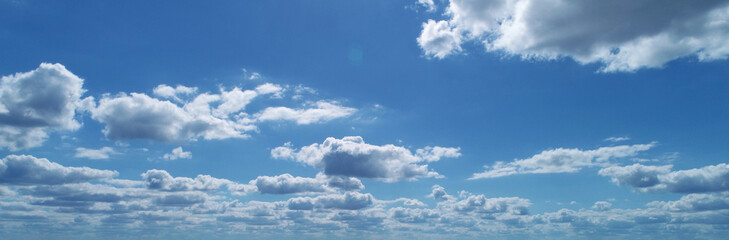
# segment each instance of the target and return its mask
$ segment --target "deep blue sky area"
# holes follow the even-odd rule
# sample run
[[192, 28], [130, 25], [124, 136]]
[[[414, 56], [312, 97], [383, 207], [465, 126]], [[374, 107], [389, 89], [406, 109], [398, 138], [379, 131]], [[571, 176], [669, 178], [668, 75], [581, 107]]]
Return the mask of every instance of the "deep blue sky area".
[[[62, 1], [0, 0], [0, 233], [14, 239], [129, 239], [208, 238], [296, 238], [459, 239], [491, 237], [510, 239], [556, 238], [596, 239], [721, 239], [729, 228], [729, 77], [729, 3], [725, 1], [703, 4], [619, 1], [611, 4], [563, 0], [547, 3], [533, 0], [493, 1], [430, 0], [388, 1]], [[631, 9], [655, 9], [665, 5], [651, 20]]]

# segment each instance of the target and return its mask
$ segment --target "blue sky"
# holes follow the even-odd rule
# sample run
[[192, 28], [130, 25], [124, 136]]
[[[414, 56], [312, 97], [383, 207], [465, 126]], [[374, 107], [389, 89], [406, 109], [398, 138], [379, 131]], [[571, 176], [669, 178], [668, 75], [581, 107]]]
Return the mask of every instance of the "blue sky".
[[729, 233], [729, 147], [729, 82], [727, 78], [729, 44], [729, 3], [723, 1], [686, 2], [682, 1], [614, 1], [608, 2], [507, 0], [329, 1], [219, 1], [212, 4], [199, 1], [7, 1], [0, 1], [0, 231], [10, 239], [161, 239], [318, 238], [427, 239], [538, 238], [613, 239], [721, 239]]

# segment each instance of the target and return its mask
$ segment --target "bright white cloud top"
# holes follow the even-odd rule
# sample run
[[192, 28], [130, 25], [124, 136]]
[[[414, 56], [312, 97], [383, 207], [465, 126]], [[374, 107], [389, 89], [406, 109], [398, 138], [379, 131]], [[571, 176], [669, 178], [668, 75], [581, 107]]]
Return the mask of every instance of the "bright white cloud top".
[[428, 57], [442, 58], [459, 53], [464, 42], [479, 42], [488, 52], [499, 52], [527, 59], [554, 59], [569, 57], [582, 64], [599, 63], [603, 72], [634, 71], [643, 68], [658, 68], [673, 60], [685, 57], [692, 57], [704, 62], [726, 59], [729, 54], [729, 43], [723, 40], [729, 38], [729, 4], [725, 1], [587, 1], [553, 0], [548, 1], [532, 0], [450, 0], [444, 14], [447, 20], [428, 20], [424, 25], [418, 43]]
[[376, 179], [388, 182], [394, 182], [404, 180], [414, 180], [427, 177], [442, 177], [436, 172], [428, 169], [428, 165], [421, 162], [437, 161], [442, 157], [460, 157], [459, 148], [428, 147], [416, 150], [417, 155], [405, 148], [389, 144], [380, 146], [365, 143], [361, 136], [353, 136], [340, 139], [330, 137], [320, 144], [315, 143], [297, 150], [292, 149], [290, 144], [275, 148], [270, 152], [273, 158], [289, 158], [321, 170], [327, 175]]

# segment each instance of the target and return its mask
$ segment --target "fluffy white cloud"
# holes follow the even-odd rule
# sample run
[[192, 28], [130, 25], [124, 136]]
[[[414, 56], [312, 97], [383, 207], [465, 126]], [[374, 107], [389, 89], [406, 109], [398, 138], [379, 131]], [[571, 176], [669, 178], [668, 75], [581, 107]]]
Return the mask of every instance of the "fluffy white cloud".
[[83, 80], [69, 71], [61, 64], [42, 63], [37, 69], [27, 72], [4, 76], [0, 80], [0, 147], [5, 147], [13, 151], [25, 148], [40, 146], [47, 137], [50, 130], [74, 130], [80, 127], [80, 123], [74, 119], [77, 109], [82, 103], [81, 97], [85, 91], [82, 87]]
[[76, 152], [74, 156], [78, 158], [99, 159], [108, 159], [110, 154], [114, 154], [117, 153], [113, 148], [109, 147], [103, 147], [99, 149], [89, 149], [81, 147], [77, 148], [76, 147]]
[[21, 185], [29, 185], [33, 184], [48, 185], [72, 183], [111, 178], [118, 174], [116, 171], [101, 170], [93, 169], [86, 167], [66, 167], [43, 158], [38, 158], [28, 155], [10, 155], [0, 160], [0, 184]]
[[610, 202], [602, 201], [596, 201], [592, 207], [593, 210], [598, 211], [605, 211], [610, 209], [612, 205]]
[[442, 157], [452, 158], [456, 158], [461, 157], [460, 148], [445, 147], [441, 147], [437, 146], [433, 147], [428, 146], [424, 148], [416, 150], [416, 155], [429, 162], [439, 161]]
[[585, 167], [602, 166], [609, 164], [609, 160], [615, 158], [621, 158], [635, 155], [641, 151], [645, 151], [653, 147], [656, 143], [648, 144], [624, 145], [619, 146], [603, 147], [593, 150], [587, 150], [559, 148], [545, 151], [526, 159], [518, 159], [512, 162], [497, 162], [490, 167], [486, 166], [487, 170], [483, 172], [474, 174], [470, 179], [493, 178], [508, 176], [518, 174], [564, 173], [576, 172]]
[[463, 36], [450, 26], [449, 21], [439, 21], [429, 20], [425, 23], [423, 23], [423, 29], [421, 34], [417, 39], [418, 45], [424, 50], [426, 55], [442, 59], [449, 55], [455, 54], [462, 51], [461, 45]]
[[[221, 88], [219, 94], [203, 93], [185, 98], [180, 97], [194, 94], [198, 88], [179, 86], [173, 88], [166, 85], [159, 85], [154, 91], [156, 98], [140, 93], [123, 93], [116, 95], [105, 95], [99, 100], [98, 105], [89, 107], [92, 118], [107, 125], [103, 131], [107, 138], [114, 140], [131, 139], [149, 139], [166, 142], [185, 141], [192, 141], [202, 138], [208, 140], [214, 139], [245, 138], [249, 137], [247, 132], [259, 130], [255, 123], [278, 120], [294, 121], [299, 124], [320, 123], [349, 116], [357, 109], [337, 105], [336, 102], [320, 101], [300, 109], [293, 109], [286, 107], [268, 107], [260, 112], [253, 114], [245, 112], [247, 106], [255, 99], [265, 95], [270, 95], [274, 98], [281, 98], [285, 89], [277, 84], [264, 83], [251, 90], [244, 90], [238, 87], [228, 90]], [[173, 99], [173, 102], [164, 99]]]
[[[296, 151], [288, 146], [279, 147], [272, 150], [272, 156], [276, 158], [292, 158], [315, 168], [323, 170], [326, 175], [335, 176], [361, 177], [393, 182], [403, 180], [413, 180], [425, 177], [438, 177], [438, 173], [428, 169], [428, 165], [421, 163], [427, 160], [405, 148], [389, 144], [381, 146], [367, 144], [360, 136], [354, 137], [345, 137], [341, 139], [328, 138], [321, 144], [316, 143], [302, 148]], [[437, 157], [455, 157], [456, 154], [444, 154]], [[428, 157], [433, 156], [430, 150]]]
[[154, 95], [159, 97], [171, 99], [175, 100], [179, 102], [184, 101], [180, 97], [181, 95], [186, 96], [197, 92], [197, 87], [187, 87], [182, 85], [178, 85], [174, 88], [164, 84], [160, 84], [156, 88], [152, 90]]
[[341, 194], [323, 195], [315, 197], [302, 197], [289, 199], [287, 202], [287, 208], [294, 210], [311, 210], [316, 208], [331, 209], [338, 209], [355, 210], [364, 208], [372, 205], [375, 200], [373, 196], [369, 193], [347, 192], [348, 193]]
[[356, 112], [356, 109], [347, 107], [340, 106], [335, 102], [319, 101], [315, 103], [313, 108], [299, 109], [293, 109], [286, 107], [271, 107], [264, 109], [261, 113], [257, 114], [257, 120], [262, 121], [272, 121], [287, 120], [294, 121], [298, 124], [303, 125], [328, 121], [349, 116]]
[[182, 148], [181, 146], [174, 149], [173, 149], [171, 153], [164, 154], [162, 158], [166, 160], [186, 159], [188, 159], [192, 158], [192, 153], [190, 152], [185, 152]]
[[612, 181], [619, 185], [628, 185], [642, 191], [667, 191], [679, 193], [693, 193], [712, 192], [729, 191], [729, 164], [721, 164], [686, 170], [671, 171], [672, 165], [656, 166], [647, 166], [639, 164], [635, 164], [628, 166], [616, 166], [604, 168], [599, 171], [599, 175], [611, 177]]
[[676, 212], [707, 211], [729, 209], [729, 192], [720, 192], [722, 193], [696, 194], [690, 194], [683, 196], [678, 201], [657, 201], [649, 203], [648, 206], [665, 209], [666, 210]]
[[656, 0], [646, 1], [587, 1], [559, 0], [538, 1], [534, 0], [451, 0], [446, 11], [447, 20], [436, 22], [431, 20], [423, 24], [423, 30], [418, 40], [419, 44], [428, 55], [440, 58], [459, 52], [452, 49], [460, 49], [461, 40], [482, 42], [487, 51], [498, 51], [528, 59], [554, 59], [562, 57], [569, 57], [582, 64], [599, 63], [603, 65], [601, 71], [633, 71], [637, 69], [661, 67], [669, 61], [683, 57], [696, 57], [700, 61], [726, 59], [729, 54], [729, 43], [723, 40], [729, 38], [729, 6], [722, 0], [695, 2], [684, 1], [670, 2]]
[[295, 177], [289, 174], [284, 174], [272, 177], [266, 176], [259, 176], [248, 184], [256, 186], [259, 193], [278, 194], [304, 193], [311, 192], [323, 192], [327, 191], [326, 180], [321, 177], [315, 178]]
[[249, 129], [246, 125], [208, 115], [197, 114], [182, 108], [171, 102], [159, 100], [140, 93], [131, 93], [130, 95], [124, 94], [114, 97], [105, 97], [100, 100], [97, 108], [92, 111], [92, 118], [106, 124], [104, 132], [107, 138], [115, 140], [124, 139], [151, 139], [161, 141], [170, 141], [193, 140], [201, 137], [208, 139], [241, 138], [246, 137], [244, 130]]
[[177, 191], [214, 191], [225, 185], [233, 184], [230, 180], [214, 178], [208, 175], [198, 175], [195, 179], [184, 177], [173, 177], [165, 170], [152, 169], [147, 171], [141, 175], [147, 188], [151, 189], [176, 192]]
[[437, 8], [435, 3], [434, 0], [417, 0], [416, 3], [417, 5], [421, 6], [426, 9], [427, 12], [435, 12]]

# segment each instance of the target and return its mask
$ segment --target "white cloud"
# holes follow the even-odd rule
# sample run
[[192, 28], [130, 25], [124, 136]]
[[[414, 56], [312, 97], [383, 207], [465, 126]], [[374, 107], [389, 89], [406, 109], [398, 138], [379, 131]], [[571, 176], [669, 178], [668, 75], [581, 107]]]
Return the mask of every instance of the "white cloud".
[[178, 85], [174, 88], [164, 84], [162, 84], [153, 89], [153, 94], [156, 96], [169, 99], [172, 99], [178, 102], [184, 101], [180, 98], [180, 95], [189, 95], [197, 92], [197, 87], [187, 87], [182, 85]]
[[423, 29], [420, 36], [417, 39], [418, 44], [425, 52], [426, 56], [432, 56], [441, 59], [447, 56], [458, 53], [462, 51], [461, 45], [463, 36], [450, 26], [449, 21], [439, 21], [429, 20], [425, 23], [423, 23]]
[[343, 194], [339, 194], [323, 195], [315, 197], [302, 197], [289, 199], [287, 202], [287, 208], [294, 210], [311, 210], [316, 208], [329, 209], [338, 209], [355, 210], [364, 208], [372, 205], [375, 200], [373, 196], [369, 193], [347, 192]]
[[598, 211], [604, 211], [609, 210], [612, 206], [612, 204], [608, 202], [604, 201], [596, 201], [592, 207], [593, 210]]
[[61, 64], [42, 63], [37, 69], [27, 72], [4, 76], [0, 80], [0, 147], [5, 147], [13, 151], [21, 149], [40, 146], [45, 140], [50, 130], [77, 130], [81, 124], [73, 118], [82, 102], [81, 97], [84, 93], [83, 80], [69, 71]]
[[501, 162], [497, 162], [490, 167], [486, 166], [488, 170], [480, 173], [476, 173], [469, 179], [494, 178], [519, 174], [566, 173], [576, 172], [586, 167], [603, 166], [610, 164], [609, 160], [615, 158], [622, 158], [635, 155], [640, 152], [648, 150], [655, 146], [655, 142], [648, 144], [624, 145], [608, 147], [603, 147], [593, 150], [587, 150], [559, 148], [545, 151], [526, 159], [519, 159], [507, 163]]
[[214, 191], [225, 185], [234, 184], [230, 180], [214, 178], [208, 175], [199, 175], [195, 178], [177, 177], [172, 177], [166, 170], [161, 170], [153, 169], [141, 174], [147, 188], [152, 189], [166, 191]]
[[423, 24], [423, 31], [417, 41], [427, 55], [440, 58], [457, 53], [461, 45], [460, 39], [482, 43], [487, 51], [496, 51], [529, 59], [556, 59], [562, 57], [569, 57], [582, 64], [598, 63], [602, 65], [601, 71], [609, 72], [620, 71], [633, 71], [643, 68], [658, 68], [670, 61], [683, 57], [696, 57], [700, 62], [726, 59], [729, 54], [729, 43], [723, 40], [729, 38], [729, 8], [725, 1], [706, 1], [698, 3], [687, 1], [668, 2], [658, 0], [646, 1], [589, 1], [557, 0], [544, 1], [526, 0], [451, 0], [446, 11], [447, 20], [437, 22], [430, 20]]
[[262, 121], [272, 121], [287, 120], [294, 121], [300, 125], [304, 125], [329, 121], [339, 118], [347, 117], [356, 112], [356, 109], [347, 107], [340, 106], [335, 102], [319, 101], [314, 104], [315, 108], [293, 109], [286, 107], [269, 107], [263, 110], [261, 113], [257, 114], [257, 120]]
[[118, 174], [116, 171], [100, 170], [84, 167], [66, 167], [43, 158], [38, 158], [28, 155], [10, 155], [0, 159], [0, 184], [23, 185], [29, 185], [33, 184], [48, 185], [83, 182], [87, 181], [112, 178]]
[[417, 0], [416, 4], [425, 8], [427, 12], [435, 12], [437, 9], [434, 0]]
[[445, 147], [441, 147], [437, 146], [433, 147], [428, 146], [424, 148], [416, 150], [416, 155], [429, 162], [439, 161], [443, 157], [452, 158], [456, 158], [461, 157], [460, 148]]
[[630, 138], [628, 137], [609, 137], [603, 140], [605, 141], [614, 142], [618, 142], [630, 140]]
[[325, 192], [328, 190], [326, 186], [326, 180], [321, 177], [315, 178], [295, 177], [289, 174], [284, 174], [272, 177], [266, 176], [258, 176], [255, 180], [251, 180], [249, 184], [257, 187], [259, 193], [278, 194], [304, 193], [311, 192]]
[[99, 159], [108, 159], [110, 154], [114, 154], [117, 153], [113, 148], [109, 147], [103, 147], [99, 149], [89, 149], [81, 147], [77, 148], [76, 147], [76, 152], [74, 156], [77, 158]]
[[612, 181], [619, 185], [628, 185], [642, 191], [668, 191], [678, 193], [693, 193], [712, 192], [729, 191], [729, 164], [720, 163], [722, 164], [713, 165], [687, 170], [671, 171], [672, 165], [656, 166], [647, 166], [639, 164], [635, 164], [621, 167], [615, 166], [602, 169], [599, 171], [599, 175], [611, 177]]
[[648, 206], [664, 209], [668, 211], [677, 212], [709, 211], [729, 209], [729, 192], [722, 192], [718, 193], [711, 193], [707, 194], [699, 193], [690, 194], [683, 196], [678, 201], [655, 201], [648, 204]]
[[[103, 131], [107, 138], [114, 140], [129, 139], [151, 139], [165, 142], [192, 141], [202, 138], [207, 140], [250, 137], [248, 132], [257, 131], [256, 122], [279, 120], [288, 120], [303, 124], [321, 123], [335, 119], [349, 116], [354, 113], [357, 109], [337, 105], [336, 102], [324, 101], [315, 102], [312, 108], [293, 109], [286, 107], [268, 107], [259, 113], [251, 114], [245, 112], [247, 106], [255, 99], [263, 95], [270, 95], [274, 98], [281, 98], [285, 89], [277, 84], [265, 83], [258, 86], [253, 90], [244, 90], [237, 87], [228, 90], [221, 88], [219, 94], [203, 93], [187, 98], [180, 98], [181, 94], [189, 95], [196, 92], [197, 88], [179, 86], [173, 88], [163, 84], [154, 89], [155, 95], [163, 99], [156, 98], [140, 93], [122, 93], [114, 96], [104, 95], [99, 101], [97, 106], [89, 106], [92, 118], [106, 125]], [[175, 100], [175, 102], [164, 100], [165, 98]]]
[[[439, 177], [439, 174], [428, 169], [428, 165], [421, 163], [427, 160], [421, 156], [414, 154], [408, 149], [390, 144], [381, 146], [367, 144], [360, 136], [355, 137], [345, 137], [341, 139], [329, 137], [321, 144], [316, 143], [302, 148], [297, 151], [285, 145], [272, 150], [272, 157], [279, 158], [291, 158], [311, 166], [317, 169], [323, 170], [326, 175], [335, 176], [362, 177], [391, 182], [406, 180], [414, 180], [425, 177]], [[448, 157], [456, 156], [452, 154]]]
[[174, 149], [173, 149], [171, 153], [164, 154], [162, 158], [166, 160], [186, 159], [188, 159], [192, 158], [192, 153], [190, 152], [185, 152], [182, 148], [181, 146]]

